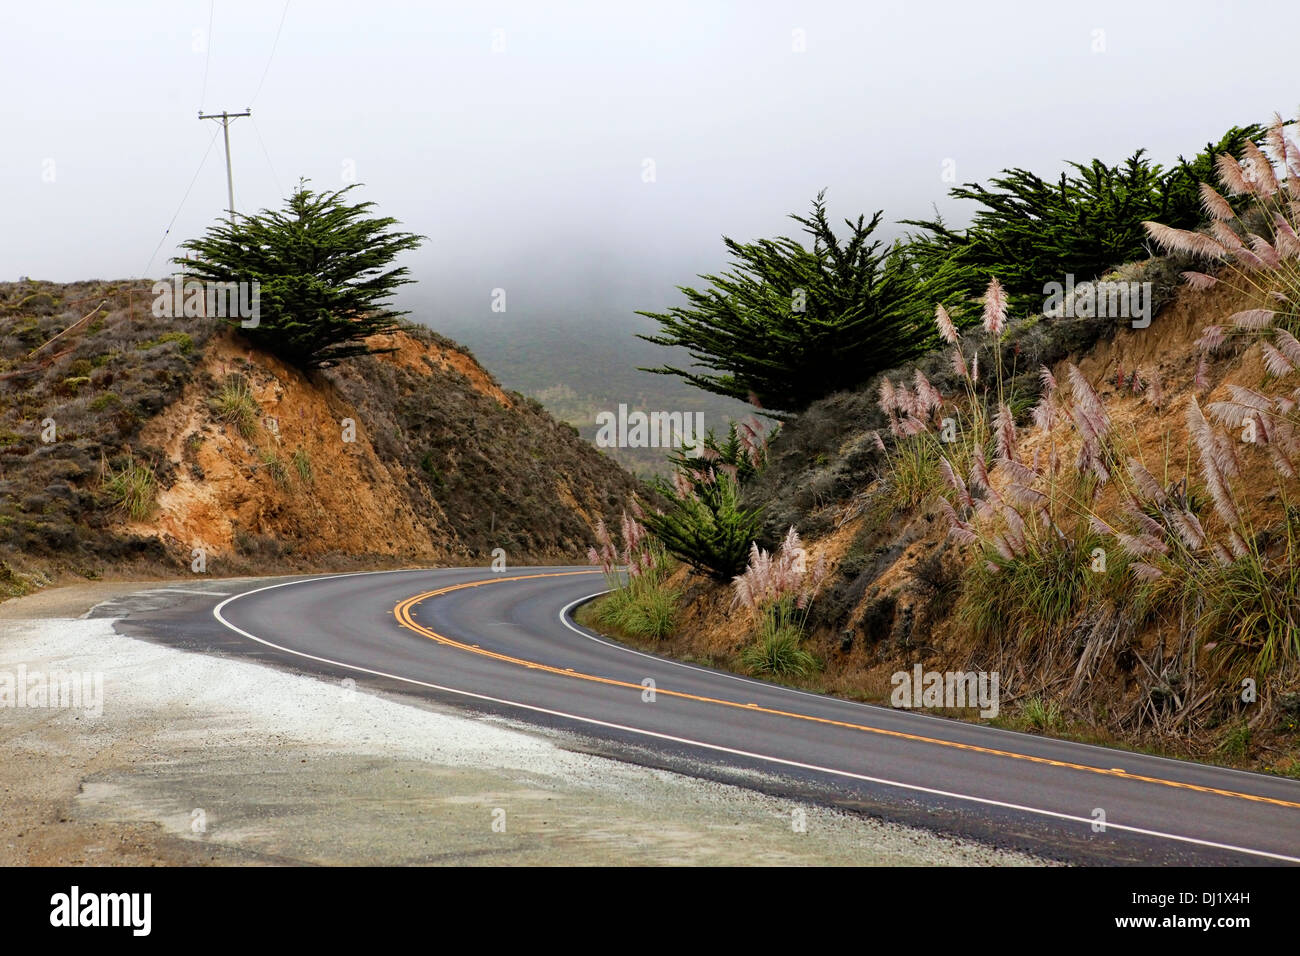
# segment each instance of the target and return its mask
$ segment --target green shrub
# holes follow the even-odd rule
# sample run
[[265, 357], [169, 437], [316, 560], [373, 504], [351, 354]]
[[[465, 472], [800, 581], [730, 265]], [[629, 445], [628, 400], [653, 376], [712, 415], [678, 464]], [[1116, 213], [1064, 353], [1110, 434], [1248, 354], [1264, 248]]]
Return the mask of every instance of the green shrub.
[[719, 581], [726, 581], [744, 569], [750, 547], [762, 524], [763, 508], [744, 506], [741, 501], [741, 485], [758, 475], [767, 463], [770, 437], [755, 419], [740, 423], [731, 421], [726, 439], [718, 439], [711, 430], [702, 440], [698, 454], [688, 454], [685, 449], [668, 456], [675, 475], [672, 484], [658, 478], [655, 489], [670, 503], [666, 512], [645, 515], [645, 525], [671, 555]]
[[1230, 728], [1216, 747], [1216, 751], [1230, 758], [1239, 759], [1246, 757], [1249, 751], [1252, 737], [1252, 731], [1248, 723], [1244, 720]]
[[[719, 439], [711, 428], [700, 440], [698, 449], [681, 449], [668, 455], [669, 464], [694, 486], [709, 482], [713, 472], [726, 471], [743, 486], [762, 472], [768, 463], [770, 445], [779, 432], [779, 426], [769, 432], [761, 422], [751, 416], [744, 421], [730, 420], [726, 437]], [[667, 495], [673, 491], [673, 486], [663, 484], [661, 479], [659, 490]]]
[[742, 571], [748, 556], [750, 545], [757, 535], [762, 524], [762, 509], [742, 506], [739, 483], [726, 472], [718, 472], [711, 481], [702, 481], [690, 490], [668, 492], [669, 508], [662, 514], [646, 514], [645, 525], [661, 542], [669, 553], [701, 572], [721, 581], [726, 581]]
[[83, 386], [89, 384], [90, 380], [89, 376], [72, 376], [62, 380], [62, 381], [55, 389], [57, 393], [64, 395], [75, 396]]
[[179, 351], [183, 354], [188, 354], [193, 351], [194, 345], [193, 338], [187, 333], [174, 331], [165, 333], [155, 338], [141, 342], [135, 347], [139, 350], [149, 350], [173, 342], [178, 344]]

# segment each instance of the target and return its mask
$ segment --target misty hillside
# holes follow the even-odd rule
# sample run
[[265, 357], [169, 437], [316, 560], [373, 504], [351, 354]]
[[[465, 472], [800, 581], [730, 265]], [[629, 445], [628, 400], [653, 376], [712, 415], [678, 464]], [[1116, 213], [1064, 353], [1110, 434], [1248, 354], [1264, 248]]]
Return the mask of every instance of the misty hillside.
[[[430, 321], [433, 328], [466, 345], [506, 385], [540, 401], [552, 415], [576, 427], [583, 438], [593, 441], [597, 433], [596, 415], [603, 411], [616, 411], [620, 403], [645, 411], [702, 412], [705, 428], [725, 433], [729, 421], [755, 412], [753, 408], [741, 402], [703, 392], [672, 377], [638, 370], [668, 364], [688, 364], [681, 351], [663, 348], [636, 337], [654, 332], [654, 324], [641, 316], [611, 313], [521, 317], [488, 313], [471, 319], [454, 312]], [[668, 464], [664, 448], [615, 448], [601, 449], [626, 468], [640, 475], [667, 474]]]
[[0, 551], [10, 591], [65, 573], [95, 577], [129, 568], [158, 573], [188, 573], [199, 550], [210, 574], [414, 562], [487, 563], [498, 547], [512, 564], [580, 557], [598, 520], [614, 516], [636, 486], [627, 474], [524, 396], [503, 390], [463, 346], [416, 326], [366, 343], [393, 352], [362, 357], [330, 369], [302, 372], [251, 346], [217, 320], [153, 318], [149, 282], [55, 284], [26, 281], [0, 284]]

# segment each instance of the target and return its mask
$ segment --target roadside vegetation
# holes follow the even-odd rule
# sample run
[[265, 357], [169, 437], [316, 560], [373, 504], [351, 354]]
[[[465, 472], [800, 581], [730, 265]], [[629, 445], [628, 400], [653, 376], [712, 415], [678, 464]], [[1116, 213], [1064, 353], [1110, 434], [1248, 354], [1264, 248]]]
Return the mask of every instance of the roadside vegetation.
[[733, 605], [748, 610], [754, 625], [755, 642], [741, 652], [741, 662], [755, 674], [782, 677], [806, 678], [821, 668], [821, 662], [802, 646], [811, 605], [827, 576], [828, 569], [823, 555], [810, 569], [807, 553], [796, 531], [792, 526], [774, 556], [754, 544], [745, 571], [734, 579]]
[[133, 520], [139, 521], [148, 517], [154, 509], [157, 485], [153, 471], [148, 465], [129, 456], [118, 467], [111, 467], [105, 462], [102, 483], [103, 489], [110, 495], [116, 506]]
[[589, 562], [600, 567], [611, 592], [601, 599], [596, 610], [596, 620], [600, 625], [633, 637], [659, 640], [671, 634], [676, 624], [679, 593], [668, 585], [669, 562], [661, 545], [649, 534], [639, 520], [645, 515], [634, 500], [620, 521], [621, 544], [617, 544], [602, 520], [596, 526], [596, 545], [588, 551]]
[[[673, 652], [808, 686], [809, 677], [844, 695], [883, 700], [881, 677], [913, 665], [1001, 671], [1007, 724], [1295, 774], [1300, 760], [1300, 457], [1300, 150], [1288, 124], [1234, 128], [1190, 158], [1162, 168], [1140, 151], [1121, 164], [1076, 163], [1054, 180], [1019, 169], [950, 193], [978, 205], [971, 226], [956, 231], [937, 220], [908, 222], [920, 231], [885, 249], [871, 238], [882, 216], [847, 221], [842, 237], [831, 230], [823, 196], [800, 222], [809, 244], [784, 237], [748, 244], [725, 240], [735, 268], [685, 292], [687, 304], [652, 316], [662, 331], [650, 341], [692, 349], [695, 369], [657, 368], [706, 390], [749, 400], [783, 427], [770, 443], [734, 423], [725, 441], [710, 436], [701, 455], [677, 455], [663, 510], [646, 512], [645, 527], [685, 567], [675, 576], [688, 626], [669, 641]], [[1045, 284], [1072, 280], [1148, 284], [1152, 315], [1176, 301], [1176, 324], [1200, 316], [1199, 338], [1151, 347], [1159, 333], [1117, 316], [1045, 314]]]
[[698, 571], [724, 582], [743, 570], [762, 518], [762, 507], [746, 506], [742, 501], [743, 490], [766, 464], [768, 439], [761, 424], [753, 419], [742, 423], [731, 422], [726, 439], [718, 439], [711, 431], [702, 439], [700, 449], [683, 449], [671, 456], [672, 482], [659, 480], [656, 491], [669, 504], [666, 510], [645, 514], [646, 525], [669, 553]]

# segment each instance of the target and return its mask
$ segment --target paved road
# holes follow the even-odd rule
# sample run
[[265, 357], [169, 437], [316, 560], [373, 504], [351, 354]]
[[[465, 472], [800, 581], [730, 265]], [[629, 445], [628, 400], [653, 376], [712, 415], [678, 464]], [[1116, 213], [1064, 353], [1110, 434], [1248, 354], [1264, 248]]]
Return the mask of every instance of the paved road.
[[519, 569], [495, 574], [482, 568], [368, 573], [295, 579], [220, 596], [190, 594], [180, 606], [133, 613], [121, 629], [198, 650], [247, 654], [284, 666], [404, 692], [566, 731], [571, 745], [653, 767], [668, 768], [1082, 863], [1209, 864], [1300, 863], [1300, 782], [1066, 742], [825, 697], [646, 655], [601, 639], [570, 621], [571, 607], [603, 589], [603, 578], [586, 568]]

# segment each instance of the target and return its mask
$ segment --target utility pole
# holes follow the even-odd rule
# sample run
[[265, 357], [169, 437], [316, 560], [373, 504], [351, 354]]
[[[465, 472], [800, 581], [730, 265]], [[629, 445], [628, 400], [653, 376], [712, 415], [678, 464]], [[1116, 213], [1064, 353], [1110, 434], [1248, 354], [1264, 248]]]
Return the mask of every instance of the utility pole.
[[204, 114], [201, 110], [198, 115], [199, 120], [209, 119], [220, 120], [223, 128], [227, 172], [229, 207], [230, 217], [232, 228], [235, 224], [235, 216], [233, 190], [233, 180], [230, 155], [229, 132], [229, 122], [237, 118], [251, 116], [251, 109], [247, 109], [241, 113], [229, 113], [224, 111], [218, 114]]

